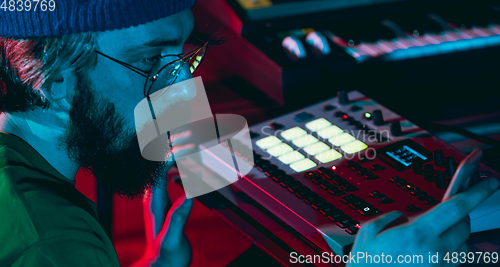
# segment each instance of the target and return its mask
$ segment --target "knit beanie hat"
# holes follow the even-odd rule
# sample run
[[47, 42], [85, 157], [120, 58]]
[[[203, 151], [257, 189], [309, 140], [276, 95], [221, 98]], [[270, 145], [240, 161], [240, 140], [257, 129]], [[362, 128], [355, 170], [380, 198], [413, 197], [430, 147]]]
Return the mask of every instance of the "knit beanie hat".
[[[46, 0], [4, 1], [0, 0], [0, 37], [13, 38], [50, 37], [85, 32], [94, 32], [121, 29], [143, 24], [175, 14], [193, 6], [196, 0]], [[21, 7], [17, 4], [22, 2]]]

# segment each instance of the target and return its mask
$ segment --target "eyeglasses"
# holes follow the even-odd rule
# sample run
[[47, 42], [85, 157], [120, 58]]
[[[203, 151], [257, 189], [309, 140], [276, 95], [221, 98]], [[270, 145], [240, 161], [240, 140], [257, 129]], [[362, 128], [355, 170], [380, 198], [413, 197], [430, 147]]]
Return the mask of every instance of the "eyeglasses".
[[[145, 71], [97, 51], [94, 52], [117, 63], [137, 73], [146, 78], [146, 80], [143, 92], [146, 98], [150, 100], [149, 96], [151, 92], [156, 92], [175, 83], [186, 63], [188, 63], [188, 67], [191, 74], [194, 73], [202, 61], [207, 51], [209, 42], [206, 42], [204, 45], [189, 53], [183, 56], [182, 54], [161, 56], [156, 64], [152, 67], [150, 71]], [[161, 65], [161, 59], [167, 57], [178, 57], [178, 59], [170, 62], [165, 65]], [[153, 75], [150, 73], [156, 73]]]

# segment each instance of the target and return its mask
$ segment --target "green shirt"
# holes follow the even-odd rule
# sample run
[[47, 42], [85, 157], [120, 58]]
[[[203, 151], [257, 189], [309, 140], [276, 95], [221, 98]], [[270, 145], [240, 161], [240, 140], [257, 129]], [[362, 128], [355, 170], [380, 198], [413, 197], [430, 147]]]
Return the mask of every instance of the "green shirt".
[[75, 182], [64, 177], [56, 170], [34, 149], [20, 138], [10, 134], [0, 133], [0, 266], [68, 266], [72, 267], [85, 266], [119, 266], [117, 255], [111, 242], [97, 220], [97, 214], [95, 204], [75, 189]]

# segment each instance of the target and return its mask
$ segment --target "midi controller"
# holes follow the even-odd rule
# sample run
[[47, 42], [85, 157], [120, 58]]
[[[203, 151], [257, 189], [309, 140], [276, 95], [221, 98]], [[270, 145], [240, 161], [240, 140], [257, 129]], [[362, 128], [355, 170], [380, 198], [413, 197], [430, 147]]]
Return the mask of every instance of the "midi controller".
[[[458, 164], [467, 155], [357, 91], [340, 91], [336, 97], [277, 118], [249, 127], [253, 149], [233, 138], [229, 144], [223, 141], [222, 145], [229, 147], [239, 164], [254, 164], [253, 169], [246, 175], [240, 175], [238, 181], [231, 184], [232, 189], [245, 193], [283, 222], [291, 227], [309, 242], [323, 251], [334, 251], [338, 256], [349, 252], [356, 235], [366, 221], [391, 211], [401, 211], [409, 218], [422, 214], [439, 204]], [[500, 228], [500, 194], [496, 194], [471, 213], [472, 232]], [[239, 172], [226, 165], [216, 163], [223, 161], [208, 153], [202, 160], [204, 164], [223, 177], [228, 171]], [[493, 169], [481, 164], [471, 179], [473, 184], [487, 177], [500, 177]]]

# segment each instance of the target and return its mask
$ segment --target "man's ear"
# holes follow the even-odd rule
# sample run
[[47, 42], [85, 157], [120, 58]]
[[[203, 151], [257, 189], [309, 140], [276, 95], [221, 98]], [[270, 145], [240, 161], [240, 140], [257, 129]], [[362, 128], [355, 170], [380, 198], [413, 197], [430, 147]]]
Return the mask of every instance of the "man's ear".
[[71, 99], [74, 89], [76, 85], [76, 78], [73, 69], [69, 69], [59, 72], [53, 76], [47, 87], [43, 89], [45, 96], [50, 100], [55, 102], [60, 101], [66, 99]]

